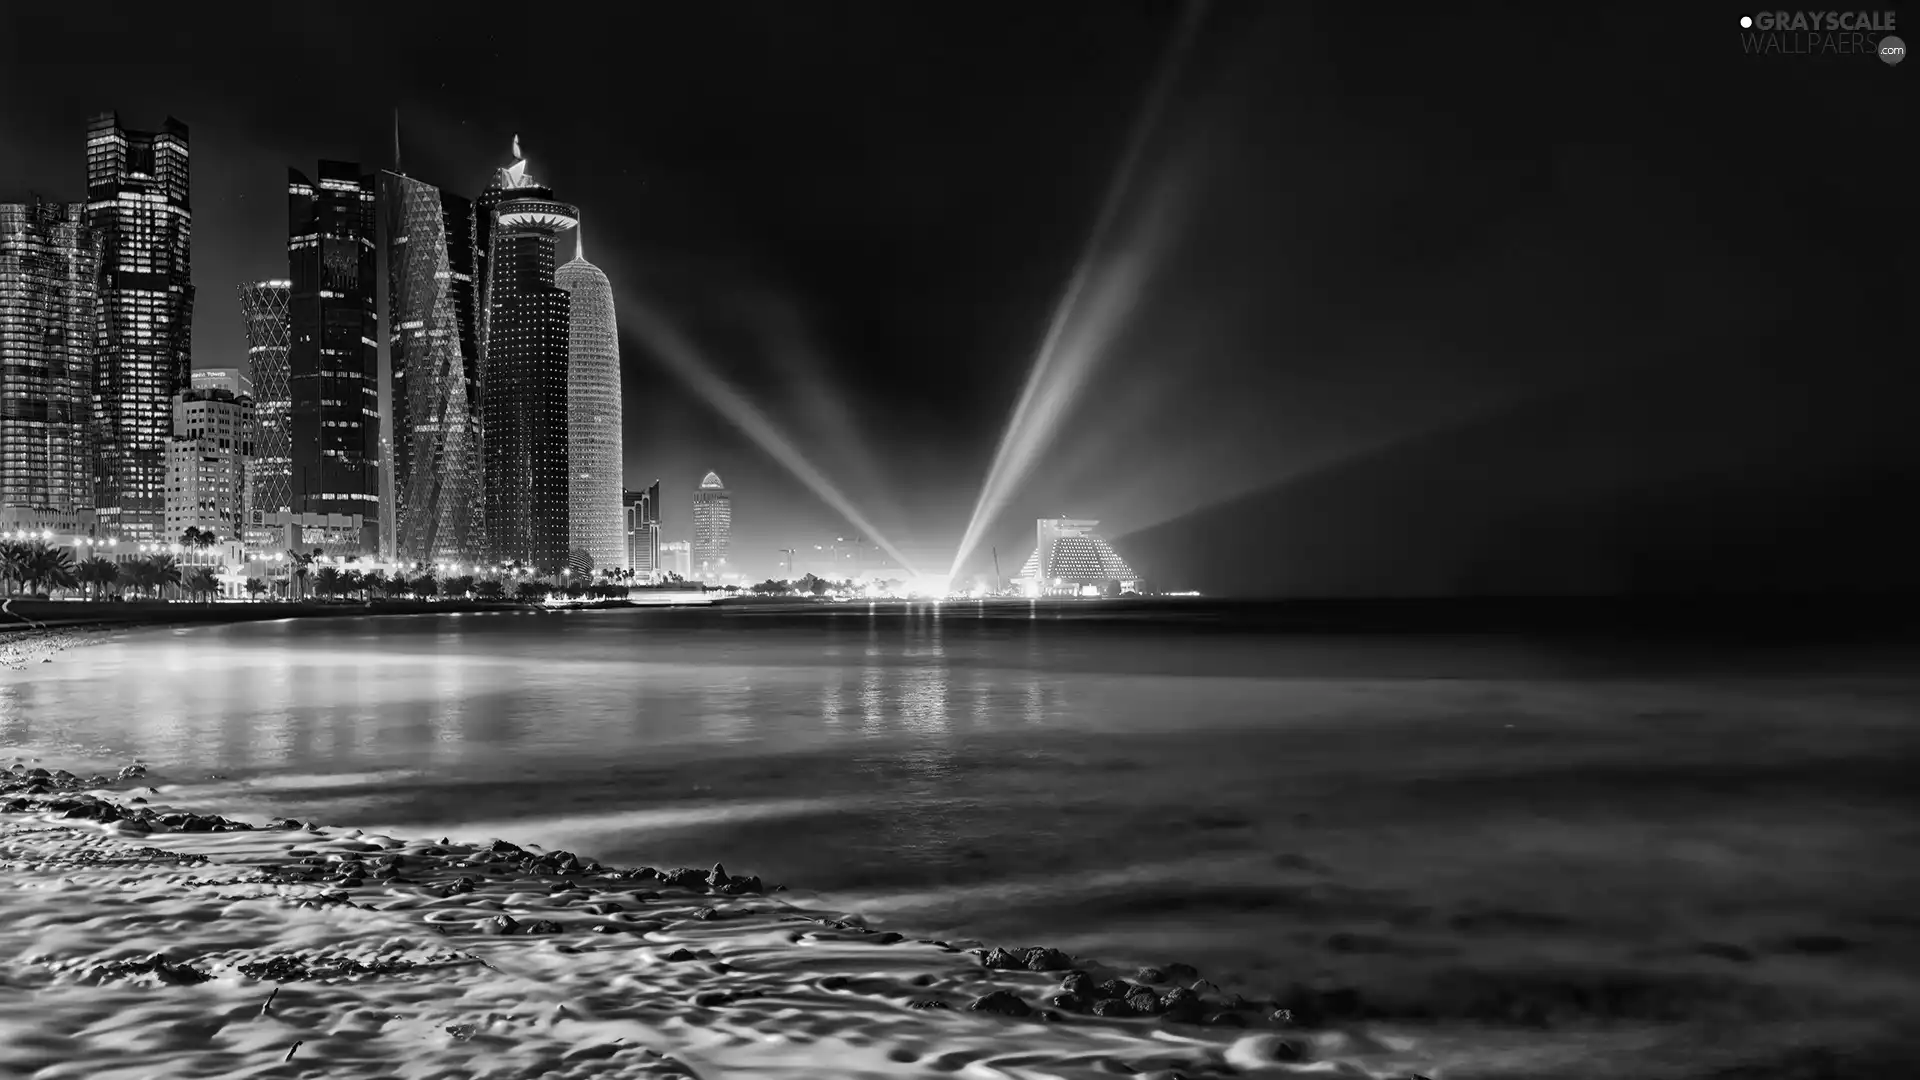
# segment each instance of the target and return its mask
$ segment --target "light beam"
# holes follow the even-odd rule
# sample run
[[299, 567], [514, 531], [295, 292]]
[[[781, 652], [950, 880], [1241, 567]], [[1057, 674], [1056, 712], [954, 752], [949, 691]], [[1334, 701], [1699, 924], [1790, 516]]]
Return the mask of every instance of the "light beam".
[[790, 471], [804, 485], [900, 565], [910, 575], [918, 575], [910, 563], [768, 417], [730, 385], [702, 358], [697, 347], [658, 311], [627, 296], [620, 301], [621, 329], [633, 331], [661, 361], [720, 414], [755, 442], [765, 453]]
[[1136, 248], [1113, 260], [1108, 255], [1115, 224], [1131, 190], [1147, 146], [1161, 119], [1205, 15], [1205, 0], [1187, 6], [1130, 136], [1083, 251], [1058, 303], [991, 464], [948, 574], [954, 578], [1051, 440], [1098, 357], [1147, 276], [1148, 252]]

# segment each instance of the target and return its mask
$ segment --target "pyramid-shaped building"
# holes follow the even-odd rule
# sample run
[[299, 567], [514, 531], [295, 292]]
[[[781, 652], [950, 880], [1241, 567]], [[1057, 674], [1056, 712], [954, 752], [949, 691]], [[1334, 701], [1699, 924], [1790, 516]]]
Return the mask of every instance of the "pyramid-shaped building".
[[1036, 548], [1015, 579], [1016, 586], [1029, 595], [1074, 595], [1089, 587], [1100, 588], [1112, 583], [1126, 589], [1137, 581], [1138, 575], [1104, 538], [1093, 533], [1098, 520], [1038, 519]]

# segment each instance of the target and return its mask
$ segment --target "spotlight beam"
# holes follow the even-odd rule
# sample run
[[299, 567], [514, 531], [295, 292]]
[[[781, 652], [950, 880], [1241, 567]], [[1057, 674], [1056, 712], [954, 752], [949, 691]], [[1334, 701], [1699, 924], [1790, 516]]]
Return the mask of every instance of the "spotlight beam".
[[659, 359], [721, 415], [738, 428], [859, 531], [899, 564], [911, 576], [919, 576], [910, 563], [765, 414], [745, 398], [703, 360], [697, 348], [667, 319], [647, 305], [632, 303], [630, 298], [621, 302], [621, 326], [632, 329]]
[[1063, 339], [1079, 318], [1083, 292], [1095, 272], [1096, 262], [1107, 249], [1116, 220], [1127, 199], [1146, 147], [1161, 119], [1205, 15], [1206, 0], [1198, 0], [1186, 8], [1107, 189], [1092, 230], [1058, 303], [993, 459], [949, 572], [956, 577], [1016, 488], [1057, 433], [1058, 425], [1093, 365], [1094, 349], [1062, 350]]

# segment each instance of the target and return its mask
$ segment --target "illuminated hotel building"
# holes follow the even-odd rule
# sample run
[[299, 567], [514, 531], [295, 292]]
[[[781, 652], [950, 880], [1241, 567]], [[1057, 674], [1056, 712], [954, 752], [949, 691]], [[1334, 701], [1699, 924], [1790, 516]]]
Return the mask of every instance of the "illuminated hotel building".
[[88, 219], [100, 242], [97, 350], [94, 363], [95, 496], [101, 532], [131, 541], [160, 541], [165, 521], [166, 456], [171, 439], [172, 397], [189, 386], [191, 320], [194, 292], [191, 280], [188, 127], [169, 116], [158, 133], [121, 128], [115, 113], [94, 116], [87, 130]]
[[515, 138], [515, 163], [500, 170], [481, 198], [485, 309], [481, 359], [487, 536], [495, 561], [520, 561], [548, 574], [568, 568], [570, 562], [569, 421], [570, 304], [568, 292], [556, 285], [556, 236], [579, 223], [576, 208], [559, 202], [529, 174]]
[[652, 485], [641, 491], [624, 491], [623, 497], [628, 566], [638, 578], [652, 580], [661, 569], [661, 544], [659, 538], [660, 484], [657, 479]]
[[405, 562], [478, 562], [487, 559], [481, 386], [474, 275], [474, 214], [472, 202], [393, 171], [379, 174], [380, 202], [385, 216], [388, 269], [396, 556]]
[[717, 577], [724, 571], [730, 554], [731, 508], [730, 494], [715, 471], [706, 474], [694, 495], [691, 559], [697, 576], [704, 580]]
[[92, 525], [95, 507], [92, 414], [99, 242], [88, 224], [86, 204], [35, 203], [0, 205], [0, 530], [79, 532]]
[[659, 544], [661, 567], [657, 573], [660, 577], [670, 573], [676, 575], [683, 580], [692, 580], [690, 544], [686, 541], [667, 541]]
[[316, 183], [297, 170], [288, 170], [289, 234], [289, 355], [292, 511], [302, 519], [302, 544], [339, 555], [376, 555], [380, 544], [379, 403], [374, 192], [372, 182], [352, 163], [321, 161]]
[[1038, 519], [1036, 549], [1015, 579], [1015, 584], [1030, 595], [1074, 595], [1115, 585], [1125, 588], [1134, 584], [1138, 576], [1108, 542], [1094, 533], [1098, 520]]
[[278, 517], [282, 526], [293, 508], [288, 304], [290, 283], [284, 279], [244, 284], [238, 289], [248, 345], [250, 382], [254, 392], [255, 431], [254, 448], [246, 481], [246, 521], [243, 538], [250, 553], [273, 554], [285, 549], [285, 540], [270, 530], [269, 517]]
[[252, 396], [251, 379], [247, 369], [235, 367], [196, 367], [191, 372], [190, 388], [194, 390], [204, 390], [223, 389], [237, 396]]
[[623, 522], [622, 497], [623, 460], [621, 377], [615, 310], [611, 287], [605, 273], [584, 259], [580, 230], [576, 228], [576, 258], [557, 269], [554, 282], [570, 296], [568, 431], [569, 451], [570, 557], [575, 571], [618, 570], [629, 567], [627, 532]]
[[166, 522], [166, 542], [176, 542], [189, 527], [213, 533], [228, 542], [240, 538], [243, 524], [243, 492], [255, 425], [252, 399], [223, 389], [185, 391], [174, 399], [174, 434], [169, 447]]

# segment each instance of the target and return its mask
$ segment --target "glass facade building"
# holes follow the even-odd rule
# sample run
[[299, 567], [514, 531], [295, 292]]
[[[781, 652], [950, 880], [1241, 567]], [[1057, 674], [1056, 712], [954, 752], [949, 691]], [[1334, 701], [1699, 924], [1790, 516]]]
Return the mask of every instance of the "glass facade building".
[[333, 534], [339, 553], [377, 555], [380, 542], [380, 415], [377, 328], [375, 195], [372, 181], [353, 163], [321, 161], [316, 183], [297, 170], [288, 172], [289, 222], [288, 366], [290, 398], [291, 501], [295, 514], [358, 518], [359, 542]]
[[731, 503], [730, 494], [717, 474], [711, 471], [706, 474], [694, 495], [691, 559], [695, 574], [703, 579], [715, 578], [724, 571], [730, 555]]
[[192, 304], [188, 134], [187, 126], [169, 117], [158, 133], [123, 129], [114, 113], [93, 117], [87, 131], [88, 219], [100, 242], [97, 349], [94, 365], [95, 495], [99, 522], [104, 534], [135, 541], [161, 541], [165, 525], [166, 457], [171, 440], [172, 398], [189, 386]]
[[239, 293], [248, 344], [250, 381], [254, 391], [255, 417], [254, 448], [246, 481], [246, 526], [244, 538], [249, 552], [268, 553], [277, 546], [277, 539], [266, 531], [267, 515], [283, 515], [292, 511], [291, 395], [289, 369], [290, 333], [288, 319], [289, 281], [269, 280], [240, 286]]
[[92, 522], [95, 505], [92, 414], [99, 246], [83, 204], [0, 204], [0, 523], [71, 531]]
[[578, 225], [578, 210], [560, 202], [528, 174], [524, 159], [500, 171], [480, 201], [488, 221], [478, 230], [484, 238], [485, 304], [481, 373], [485, 459], [484, 478], [486, 534], [496, 562], [519, 561], [548, 574], [570, 566], [569, 421], [569, 294], [555, 284], [557, 234]]
[[472, 202], [393, 171], [379, 175], [379, 196], [386, 223], [396, 554], [402, 561], [470, 563], [487, 559], [481, 383], [474, 273], [474, 210]]
[[619, 570], [629, 568], [630, 558], [622, 506], [623, 460], [621, 375], [614, 301], [609, 280], [602, 271], [585, 260], [576, 227], [576, 258], [557, 269], [555, 283], [569, 295], [569, 385], [568, 408], [570, 539], [571, 560], [576, 571]]
[[1027, 593], [1035, 595], [1071, 595], [1090, 587], [1132, 583], [1139, 577], [1108, 542], [1093, 531], [1099, 524], [1096, 520], [1058, 518], [1036, 520], [1036, 548], [1014, 580]]
[[644, 490], [623, 492], [628, 568], [638, 577], [652, 580], [661, 569], [659, 532], [660, 518], [660, 481], [656, 481]]

